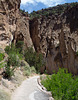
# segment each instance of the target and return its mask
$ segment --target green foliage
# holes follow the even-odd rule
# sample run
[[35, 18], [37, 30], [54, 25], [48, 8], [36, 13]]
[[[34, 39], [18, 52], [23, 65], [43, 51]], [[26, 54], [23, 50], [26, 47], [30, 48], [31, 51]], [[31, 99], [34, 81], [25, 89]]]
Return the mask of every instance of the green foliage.
[[47, 90], [52, 92], [52, 96], [56, 99], [54, 100], [78, 100], [78, 77], [76, 78], [73, 77], [71, 73], [68, 73], [68, 71], [64, 69], [58, 69], [60, 70], [56, 73], [58, 74], [54, 74], [50, 76], [47, 76], [47, 78], [48, 79], [42, 80], [42, 84], [47, 88]]
[[4, 58], [4, 54], [2, 53], [0, 53], [0, 60], [1, 62]]
[[40, 67], [42, 67], [44, 65], [43, 58], [42, 54], [38, 54], [32, 50], [34, 49], [32, 48], [27, 48], [29, 49], [25, 50], [25, 55], [24, 53], [25, 59], [27, 62], [27, 64], [28, 62], [30, 66], [34, 66], [38, 73], [39, 71], [40, 73]]
[[[25, 66], [24, 69], [26, 70], [24, 72], [26, 76], [28, 76], [32, 73], [33, 73], [37, 72], [35, 71], [40, 72], [40, 66], [41, 68], [44, 64], [43, 58], [42, 54], [39, 54], [33, 51], [33, 48], [29, 48], [24, 51], [23, 50], [23, 44], [25, 44], [21, 41], [18, 41], [15, 47], [13, 44], [11, 46], [7, 46], [5, 49], [5, 51], [8, 55], [8, 59], [5, 70], [5, 77], [10, 78], [11, 78], [11, 77], [14, 73], [15, 68], [18, 66], [19, 66], [19, 59], [22, 59], [24, 56], [25, 60], [26, 62], [27, 60], [27, 63], [31, 66], [29, 67]], [[33, 66], [35, 67], [32, 67]]]
[[19, 66], [19, 59], [17, 55], [15, 54], [10, 54], [8, 58], [8, 59], [5, 69], [5, 76], [3, 77], [8, 78], [10, 79], [11, 77], [12, 75], [13, 77], [15, 68]]
[[5, 51], [8, 55], [9, 54], [11, 50], [11, 46], [6, 46]]
[[9, 67], [10, 65], [13, 66], [18, 66], [19, 64], [19, 59], [18, 55], [17, 55], [13, 53], [14, 54], [11, 54], [9, 55], [7, 63]]
[[29, 66], [24, 66], [24, 75], [29, 76], [30, 76], [31, 72], [31, 70]]
[[36, 70], [34, 66], [29, 67], [31, 68], [31, 73], [36, 73]]
[[21, 14], [23, 14], [25, 16], [29, 16], [28, 12], [25, 12], [25, 10], [20, 9]]
[[4, 67], [6, 62], [2, 62], [1, 64], [0, 62], [0, 69]]
[[24, 43], [23, 41], [18, 41], [16, 45], [17, 50], [18, 48], [19, 53], [21, 53], [22, 55], [23, 51], [23, 47]]
[[[18, 59], [22, 59], [23, 56], [22, 53], [23, 48], [22, 50], [23, 43], [22, 42], [18, 42], [18, 43], [15, 47], [14, 44], [11, 44], [11, 46], [6, 46], [5, 51], [8, 55], [12, 54], [15, 55], [16, 55], [20, 58]], [[19, 46], [20, 44], [20, 48], [16, 48]]]
[[5, 51], [8, 55], [15, 52], [18, 52], [15, 46], [14, 45], [14, 44], [9, 45], [11, 46], [6, 46]]
[[12, 67], [12, 69], [10, 66], [6, 65], [5, 70], [4, 78], [6, 78], [10, 79], [14, 74], [14, 69], [16, 68]]
[[78, 55], [78, 50], [76, 53], [77, 57]]
[[[19, 59], [22, 59], [22, 55], [19, 51], [19, 49], [15, 48], [17, 47], [12, 44], [11, 46], [7, 46], [5, 49], [5, 51], [8, 55], [8, 58], [7, 63], [5, 69], [5, 76], [3, 77], [8, 78], [12, 78], [10, 77], [15, 74], [14, 73], [15, 68], [19, 66], [20, 64], [19, 63]], [[22, 52], [22, 51], [21, 50], [21, 52]]]

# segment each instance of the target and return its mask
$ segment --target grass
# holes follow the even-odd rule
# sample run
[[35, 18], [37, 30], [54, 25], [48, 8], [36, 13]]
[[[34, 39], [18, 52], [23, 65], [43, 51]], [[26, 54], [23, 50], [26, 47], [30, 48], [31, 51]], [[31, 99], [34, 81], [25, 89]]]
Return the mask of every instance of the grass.
[[28, 66], [22, 66], [24, 67], [24, 71], [23, 71], [25, 76], [30, 76], [32, 74], [36, 73], [35, 67], [33, 65], [32, 67]]

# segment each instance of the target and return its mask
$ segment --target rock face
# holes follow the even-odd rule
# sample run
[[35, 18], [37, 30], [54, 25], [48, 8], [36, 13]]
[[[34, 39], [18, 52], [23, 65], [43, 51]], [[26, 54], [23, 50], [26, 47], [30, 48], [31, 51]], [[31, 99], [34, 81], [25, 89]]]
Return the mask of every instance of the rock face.
[[27, 19], [27, 17], [20, 14], [19, 7], [20, 9], [20, 4], [21, 0], [0, 0], [0, 48], [5, 48], [5, 46], [11, 44], [12, 41], [14, 41], [14, 43], [15, 43], [20, 40], [24, 40], [25, 45], [27, 46], [31, 46], [32, 44], [32, 43], [29, 32], [29, 19]]
[[31, 21], [30, 22], [30, 31], [32, 40], [35, 48], [37, 52], [39, 52], [43, 53], [45, 59], [46, 65], [46, 69], [49, 74], [52, 74], [54, 70], [57, 71], [58, 71], [59, 67], [61, 67], [68, 68], [69, 72], [72, 72], [74, 74], [78, 74], [78, 55], [77, 57], [76, 53], [78, 49], [78, 15], [77, 17], [78, 13], [78, 5], [75, 5], [77, 6], [68, 9], [63, 13], [60, 15], [56, 14], [58, 15], [47, 16], [49, 17], [44, 17], [38, 18], [40, 19], [35, 18]]

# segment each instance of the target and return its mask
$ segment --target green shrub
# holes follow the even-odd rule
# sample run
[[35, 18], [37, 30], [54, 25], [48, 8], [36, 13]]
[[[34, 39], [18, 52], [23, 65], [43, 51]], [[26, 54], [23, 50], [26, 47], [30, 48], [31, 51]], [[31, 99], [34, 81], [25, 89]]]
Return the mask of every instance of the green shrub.
[[42, 54], [39, 54], [33, 51], [33, 48], [27, 48], [29, 49], [25, 50], [24, 57], [25, 55], [25, 59], [30, 66], [34, 66], [38, 73], [39, 71], [40, 73], [40, 66], [41, 68], [44, 64], [43, 58]]
[[19, 66], [19, 57], [15, 54], [9, 54], [8, 60], [5, 68], [5, 76], [3, 77], [8, 78], [10, 79], [11, 77], [12, 75], [13, 77], [15, 68]]
[[22, 41], [18, 41], [16, 44], [16, 48], [18, 49], [19, 53], [23, 53], [23, 48], [24, 42]]
[[22, 50], [23, 46], [23, 42], [19, 41], [18, 42], [15, 47], [14, 43], [13, 45], [12, 43], [11, 45], [6, 47], [5, 50], [5, 51], [8, 55], [8, 58], [5, 70], [5, 74], [4, 77], [7, 78], [11, 78], [11, 76], [15, 74], [14, 73], [15, 68], [19, 66], [20, 65], [19, 62], [20, 58], [22, 60], [23, 59]]
[[6, 62], [2, 62], [1, 64], [0, 62], [0, 69], [4, 67]]
[[6, 47], [5, 50], [5, 51], [8, 55], [8, 58], [5, 70], [5, 76], [3, 77], [7, 78], [11, 78], [12, 75], [14, 75], [14, 71], [17, 66], [18, 68], [20, 64], [19, 63], [20, 58], [22, 61], [23, 57], [22, 52], [23, 48], [22, 50], [23, 46], [23, 42], [22, 41], [18, 41], [18, 42], [15, 47], [14, 43], [13, 45], [12, 43], [11, 45]]
[[29, 76], [34, 73], [36, 73], [36, 71], [33, 65], [32, 67], [29, 66], [22, 66], [24, 67], [24, 71], [23, 71], [25, 76]]
[[4, 54], [2, 53], [0, 53], [0, 60], [1, 62], [4, 58]]
[[34, 66], [32, 66], [31, 69], [31, 73], [36, 73], [36, 70]]
[[10, 66], [6, 65], [5, 71], [4, 78], [6, 78], [10, 79], [14, 74], [14, 69], [16, 68], [11, 68]]
[[30, 66], [24, 66], [24, 75], [29, 76], [30, 76], [31, 72]]
[[19, 64], [19, 59], [18, 55], [14, 54], [10, 54], [8, 58], [7, 64], [9, 65], [7, 66], [18, 66]]
[[8, 55], [9, 54], [11, 50], [11, 47], [10, 46], [6, 46], [5, 51]]
[[58, 69], [60, 70], [56, 73], [58, 74], [54, 74], [50, 76], [47, 76], [47, 79], [43, 80], [42, 79], [42, 83], [47, 89], [47, 90], [52, 92], [52, 96], [56, 99], [54, 100], [78, 100], [78, 78], [76, 78], [72, 77], [72, 74], [67, 72], [67, 70], [63, 69]]
[[17, 48], [19, 46], [18, 43], [15, 47], [14, 44], [9, 45], [11, 46], [6, 46], [5, 51], [9, 56], [11, 54], [18, 55], [19, 59], [22, 59], [23, 57], [22, 52], [21, 54], [22, 50], [22, 46], [21, 45], [23, 44], [18, 42], [20, 44], [21, 48], [20, 46], [21, 49]]
[[14, 45], [14, 44], [9, 45], [11, 46], [6, 46], [5, 51], [8, 55], [12, 54], [13, 53], [17, 53], [18, 51]]

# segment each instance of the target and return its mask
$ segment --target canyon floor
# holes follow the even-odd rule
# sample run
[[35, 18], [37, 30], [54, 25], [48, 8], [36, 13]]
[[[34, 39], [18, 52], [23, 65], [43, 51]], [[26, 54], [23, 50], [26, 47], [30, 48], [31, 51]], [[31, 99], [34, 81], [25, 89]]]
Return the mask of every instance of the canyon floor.
[[40, 90], [38, 85], [37, 80], [39, 77], [40, 76], [32, 76], [34, 77], [29, 77], [31, 78], [27, 79], [21, 83], [23, 84], [19, 85], [21, 86], [17, 88], [14, 92], [11, 97], [11, 100], [48, 100], [49, 99], [49, 95], [46, 94]]

